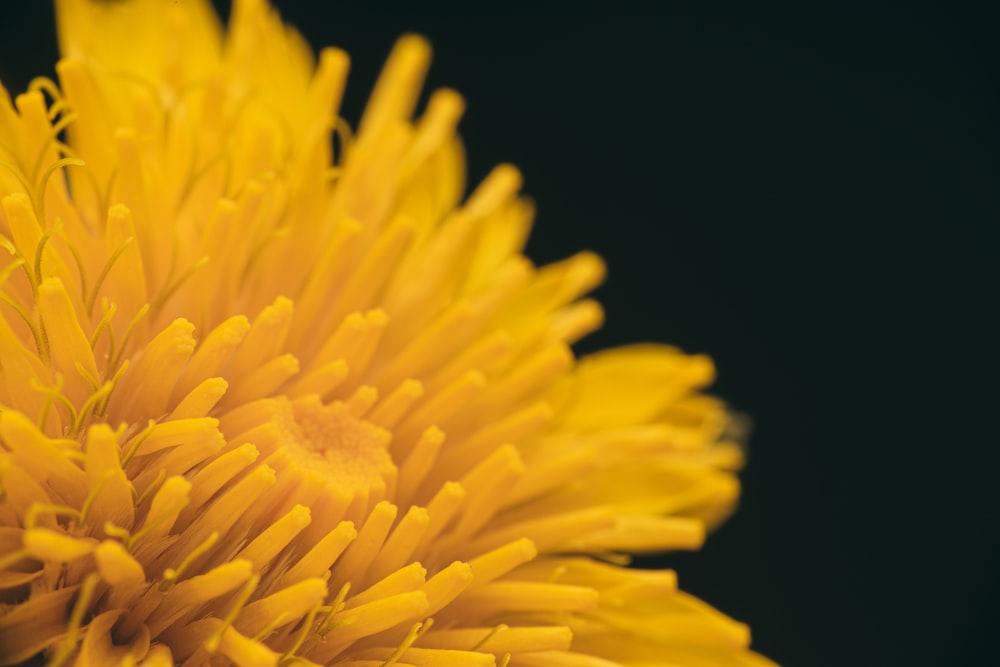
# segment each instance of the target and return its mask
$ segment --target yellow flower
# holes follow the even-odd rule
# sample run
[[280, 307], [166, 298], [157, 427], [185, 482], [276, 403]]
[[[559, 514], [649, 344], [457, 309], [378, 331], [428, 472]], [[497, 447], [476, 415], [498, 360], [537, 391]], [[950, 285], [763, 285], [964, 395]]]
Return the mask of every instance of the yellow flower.
[[222, 32], [208, 2], [58, 0], [59, 84], [40, 78], [13, 101], [0, 89], [0, 230], [5, 251], [0, 282], [0, 666], [42, 657], [51, 665], [323, 665], [532, 666], [771, 665], [748, 649], [749, 630], [675, 588], [674, 573], [622, 568], [629, 553], [698, 548], [706, 530], [728, 515], [738, 494], [739, 447], [728, 439], [732, 421], [719, 401], [699, 393], [714, 373], [708, 359], [654, 344], [611, 350], [576, 362], [568, 346], [602, 322], [599, 305], [581, 297], [603, 278], [602, 263], [590, 253], [537, 269], [521, 253], [532, 215], [515, 168], [501, 165], [463, 202], [463, 155], [454, 129], [464, 106], [458, 93], [438, 90], [418, 119], [412, 120], [430, 50], [421, 38], [404, 37], [393, 51], [355, 133], [337, 114], [349, 61], [338, 49], [312, 53], [262, 0], [236, 1], [229, 31]]

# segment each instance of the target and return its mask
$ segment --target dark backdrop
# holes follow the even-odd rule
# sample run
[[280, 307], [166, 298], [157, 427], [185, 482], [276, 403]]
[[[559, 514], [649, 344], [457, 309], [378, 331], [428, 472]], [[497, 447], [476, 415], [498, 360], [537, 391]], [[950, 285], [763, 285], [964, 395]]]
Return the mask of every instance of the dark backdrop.
[[[954, 3], [868, 3], [824, 9], [769, 2], [752, 9], [708, 3], [573, 3], [516, 3], [482, 16], [442, 3], [282, 2], [278, 4], [313, 44], [346, 47], [354, 62], [345, 115], [356, 122], [367, 91], [395, 37], [410, 30], [426, 34], [437, 49], [430, 85], [455, 87], [468, 98], [463, 128], [473, 182], [500, 160], [518, 164], [540, 211], [528, 255], [543, 263], [587, 247], [599, 251], [610, 265], [610, 279], [597, 293], [607, 309], [608, 325], [581, 345], [581, 352], [638, 340], [668, 341], [715, 357], [721, 376], [714, 390], [755, 420], [742, 507], [699, 553], [665, 557], [686, 588], [754, 627], [755, 647], [786, 665], [983, 665], [1000, 661], [1000, 646], [986, 617], [998, 592], [996, 374], [994, 325], [998, 206], [998, 73], [987, 64], [1000, 61], [987, 15]], [[0, 34], [0, 74], [10, 89], [22, 90], [33, 73], [50, 73], [55, 51], [47, 2], [5, 3]]]

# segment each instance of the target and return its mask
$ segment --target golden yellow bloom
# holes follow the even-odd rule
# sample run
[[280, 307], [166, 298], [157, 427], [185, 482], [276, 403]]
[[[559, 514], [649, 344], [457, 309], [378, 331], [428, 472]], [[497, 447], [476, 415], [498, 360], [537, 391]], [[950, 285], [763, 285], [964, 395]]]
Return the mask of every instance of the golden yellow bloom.
[[674, 573], [621, 568], [629, 553], [695, 548], [735, 504], [740, 449], [727, 439], [731, 421], [720, 402], [699, 393], [714, 373], [709, 359], [654, 345], [615, 349], [576, 362], [568, 346], [602, 322], [599, 305], [581, 297], [603, 278], [602, 262], [588, 253], [538, 270], [520, 254], [533, 215], [514, 167], [500, 166], [463, 202], [463, 155], [454, 129], [464, 106], [455, 91], [437, 91], [418, 120], [411, 120], [430, 52], [424, 40], [407, 36], [397, 44], [355, 133], [336, 116], [349, 64], [344, 52], [324, 49], [315, 63], [307, 46], [262, 0], [237, 1], [225, 34], [207, 2], [57, 0], [60, 41], [59, 84], [40, 78], [12, 101], [0, 91], [0, 238], [6, 251], [0, 279], [0, 666], [42, 657], [49, 665], [151, 665], [536, 666], [769, 665], [748, 649], [749, 630], [676, 589]]

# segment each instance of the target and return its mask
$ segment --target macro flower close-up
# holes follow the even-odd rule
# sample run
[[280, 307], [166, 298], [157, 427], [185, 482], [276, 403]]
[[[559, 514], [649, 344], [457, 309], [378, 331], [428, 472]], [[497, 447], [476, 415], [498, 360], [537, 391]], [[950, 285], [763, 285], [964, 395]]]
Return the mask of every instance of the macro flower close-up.
[[697, 549], [738, 503], [743, 428], [722, 401], [703, 392], [715, 377], [711, 359], [659, 344], [630, 345], [576, 358], [571, 346], [602, 324], [603, 310], [587, 294], [604, 279], [604, 263], [589, 251], [539, 268], [522, 254], [534, 213], [515, 166], [499, 165], [480, 183], [467, 185], [464, 150], [455, 130], [465, 103], [455, 90], [436, 90], [418, 110], [431, 47], [421, 36], [398, 40], [358, 122], [338, 116], [350, 61], [340, 49], [313, 50], [262, 0], [235, 1], [226, 29], [208, 2], [56, 0], [60, 60], [53, 79], [38, 77], [22, 92], [0, 88], [0, 529], [0, 665], [241, 665], [628, 667], [774, 664], [751, 650], [749, 628], [679, 589], [673, 570], [628, 568], [631, 555]]

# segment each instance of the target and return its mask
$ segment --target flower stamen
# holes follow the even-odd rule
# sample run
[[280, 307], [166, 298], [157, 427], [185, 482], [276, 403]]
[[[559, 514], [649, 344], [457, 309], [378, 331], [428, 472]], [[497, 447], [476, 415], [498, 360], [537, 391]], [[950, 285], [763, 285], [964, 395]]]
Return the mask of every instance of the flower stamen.
[[85, 579], [76, 596], [69, 619], [66, 636], [53, 656], [48, 663], [49, 667], [59, 667], [70, 658], [79, 640], [79, 636], [84, 617], [90, 605], [93, 594], [100, 577], [96, 574], [90, 574]]

